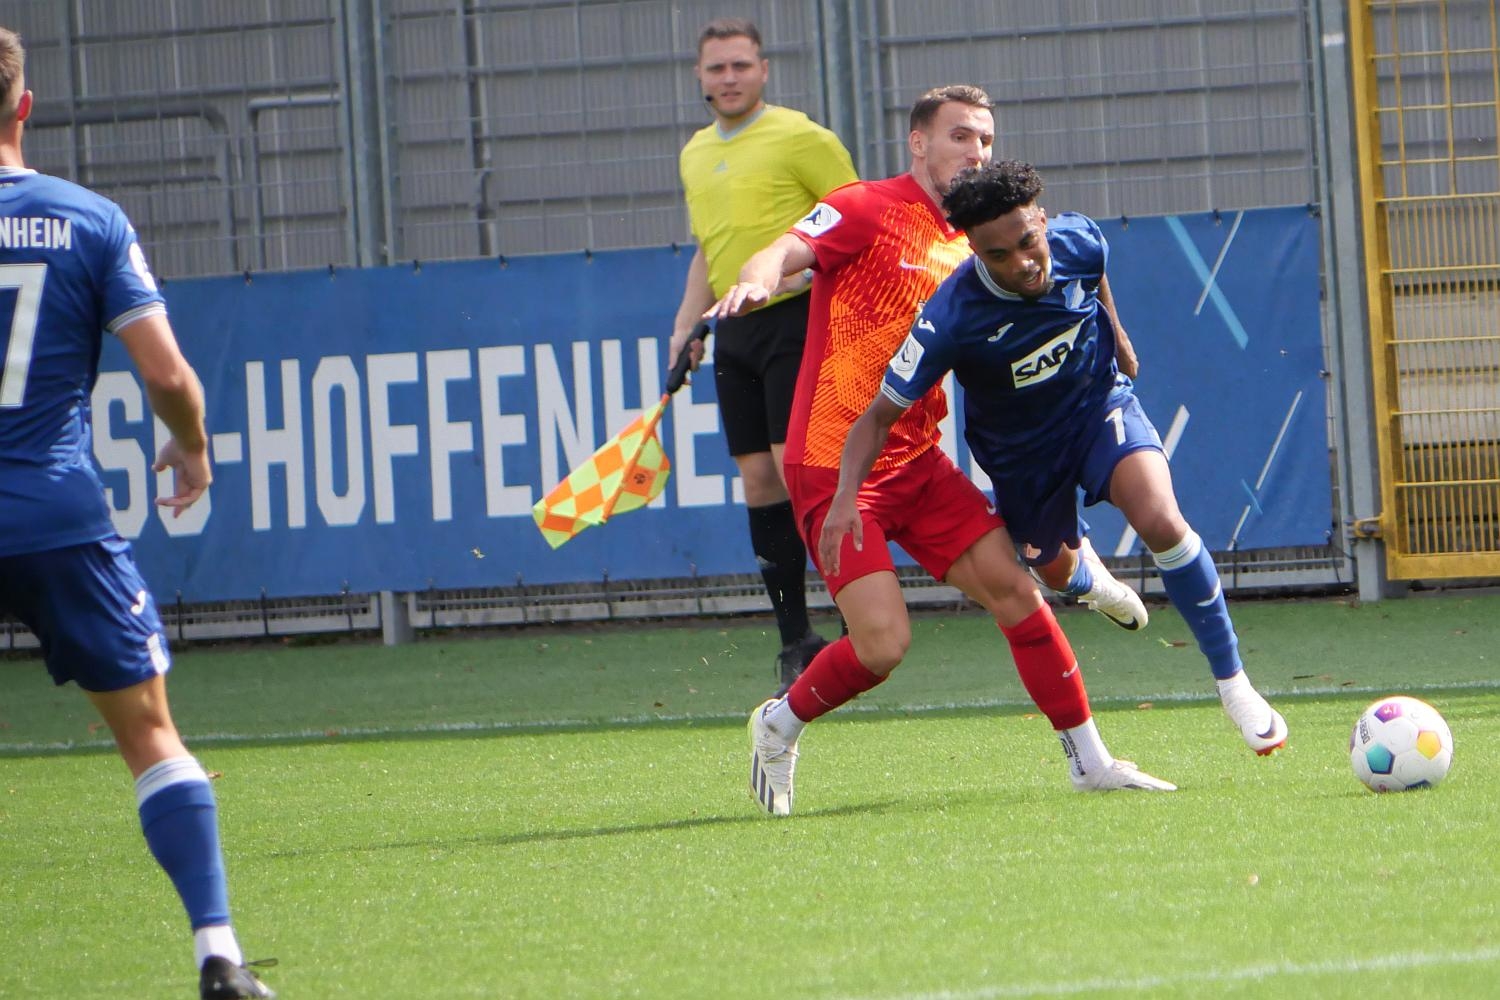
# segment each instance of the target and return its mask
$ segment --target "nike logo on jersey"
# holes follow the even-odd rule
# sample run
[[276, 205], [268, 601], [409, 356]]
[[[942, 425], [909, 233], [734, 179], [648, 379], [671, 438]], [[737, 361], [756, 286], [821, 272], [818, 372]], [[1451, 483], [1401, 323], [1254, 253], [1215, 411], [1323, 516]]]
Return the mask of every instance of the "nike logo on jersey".
[[1014, 323], [1007, 323], [1002, 326], [992, 335], [986, 339], [990, 342], [995, 342], [1001, 339], [1014, 325]]
[[1064, 292], [1064, 298], [1069, 309], [1077, 309], [1081, 306], [1084, 296], [1084, 290], [1080, 281], [1075, 280], [1067, 285]]
[[926, 265], [906, 262], [908, 261], [903, 259], [899, 261], [899, 267], [906, 270], [927, 271], [928, 269]]
[[1065, 679], [1072, 676], [1077, 673], [1078, 668], [1076, 662], [1070, 669], [1064, 672], [1061, 676]]
[[728, 169], [727, 161], [721, 159], [714, 168], [714, 172], [726, 172]]
[[1031, 356], [1012, 364], [1013, 385], [1017, 388], [1024, 388], [1041, 383], [1056, 375], [1073, 349], [1082, 325], [1081, 321], [1045, 344]]
[[831, 206], [820, 202], [811, 211], [808, 215], [794, 224], [793, 228], [806, 235], [814, 238], [828, 231], [840, 222], [842, 218], [841, 214]]
[[130, 613], [135, 616], [139, 616], [143, 611], [146, 603], [147, 594], [144, 589], [137, 592], [135, 603], [130, 606]]

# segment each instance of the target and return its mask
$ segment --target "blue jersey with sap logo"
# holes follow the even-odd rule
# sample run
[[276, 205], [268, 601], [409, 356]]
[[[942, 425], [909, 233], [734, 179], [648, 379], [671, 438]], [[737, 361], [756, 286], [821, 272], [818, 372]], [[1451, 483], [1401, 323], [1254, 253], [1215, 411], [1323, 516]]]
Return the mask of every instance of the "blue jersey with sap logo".
[[0, 167], [0, 556], [43, 551], [109, 538], [115, 534], [101, 482], [92, 461], [90, 395], [96, 379], [103, 332], [115, 332], [139, 318], [166, 310], [127, 217], [116, 204], [71, 182], [23, 169]]
[[902, 406], [910, 406], [951, 370], [964, 389], [965, 438], [982, 468], [994, 479], [1040, 475], [1072, 465], [1118, 379], [1128, 383], [1115, 367], [1116, 336], [1107, 312], [1099, 305], [1098, 292], [1105, 270], [1109, 248], [1095, 221], [1077, 213], [1064, 213], [1049, 221], [1047, 237], [1051, 255], [1050, 288], [1032, 300], [1001, 289], [977, 258], [970, 258], [944, 281], [925, 306], [884, 376], [882, 394]]

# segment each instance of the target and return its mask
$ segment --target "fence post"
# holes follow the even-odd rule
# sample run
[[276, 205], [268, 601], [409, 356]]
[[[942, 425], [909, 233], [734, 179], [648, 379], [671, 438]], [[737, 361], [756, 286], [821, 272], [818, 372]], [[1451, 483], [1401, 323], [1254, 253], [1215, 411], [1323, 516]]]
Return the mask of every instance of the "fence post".
[[[1346, 524], [1381, 513], [1381, 491], [1364, 286], [1372, 277], [1363, 273], [1362, 233], [1351, 98], [1351, 64], [1343, 0], [1312, 0], [1308, 29], [1313, 68], [1312, 79], [1322, 212], [1324, 268], [1327, 278], [1324, 318], [1335, 397], [1333, 401], [1334, 444], [1338, 455], [1340, 479], [1339, 501], [1341, 520]], [[1360, 600], [1369, 602], [1404, 593], [1404, 585], [1395, 585], [1387, 578], [1384, 542], [1378, 538], [1354, 536], [1351, 545]]]

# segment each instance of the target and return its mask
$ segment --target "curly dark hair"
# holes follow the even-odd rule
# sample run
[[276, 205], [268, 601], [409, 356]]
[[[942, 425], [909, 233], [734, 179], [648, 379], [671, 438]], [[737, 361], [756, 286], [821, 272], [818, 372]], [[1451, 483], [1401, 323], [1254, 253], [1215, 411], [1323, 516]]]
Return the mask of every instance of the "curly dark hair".
[[944, 210], [954, 228], [967, 230], [1000, 217], [1019, 207], [1034, 203], [1044, 189], [1041, 177], [1032, 164], [1013, 160], [1000, 160], [978, 167], [965, 169], [955, 176], [943, 200]]

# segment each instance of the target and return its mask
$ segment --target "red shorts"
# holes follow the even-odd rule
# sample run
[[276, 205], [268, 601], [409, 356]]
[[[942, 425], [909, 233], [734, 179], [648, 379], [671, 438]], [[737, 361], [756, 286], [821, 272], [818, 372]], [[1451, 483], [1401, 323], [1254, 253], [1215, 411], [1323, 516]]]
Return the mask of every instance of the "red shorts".
[[897, 543], [936, 580], [942, 581], [955, 561], [985, 534], [1005, 524], [986, 497], [939, 448], [933, 447], [911, 462], [896, 468], [870, 474], [856, 497], [864, 527], [863, 551], [855, 551], [851, 537], [845, 536], [840, 553], [840, 572], [832, 578], [822, 568], [817, 551], [819, 534], [838, 483], [838, 469], [789, 464], [784, 468], [788, 490], [805, 544], [833, 596], [849, 582], [878, 571], [895, 569], [887, 542]]

